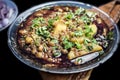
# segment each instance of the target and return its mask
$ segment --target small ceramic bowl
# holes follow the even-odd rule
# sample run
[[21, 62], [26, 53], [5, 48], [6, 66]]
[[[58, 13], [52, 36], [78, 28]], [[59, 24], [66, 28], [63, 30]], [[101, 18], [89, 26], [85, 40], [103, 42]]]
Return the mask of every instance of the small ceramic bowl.
[[18, 9], [16, 5], [13, 1], [9, 0], [0, 0], [0, 31], [1, 31], [7, 28], [7, 26], [8, 28], [10, 24], [14, 21], [18, 14]]

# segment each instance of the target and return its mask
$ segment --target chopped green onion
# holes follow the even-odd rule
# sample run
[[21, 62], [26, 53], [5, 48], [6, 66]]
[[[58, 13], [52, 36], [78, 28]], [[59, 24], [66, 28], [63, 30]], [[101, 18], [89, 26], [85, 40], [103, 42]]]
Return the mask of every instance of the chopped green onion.
[[54, 21], [58, 20], [60, 18], [57, 16], [52, 19], [49, 19], [48, 21], [48, 25], [51, 26], [53, 25]]
[[91, 42], [91, 40], [86, 38], [84, 40], [84, 44], [87, 44]]
[[103, 42], [103, 46], [105, 49], [108, 45], [108, 43], [105, 39]]
[[80, 19], [86, 24], [90, 24], [91, 22], [91, 20], [88, 16], [84, 15], [83, 16], [82, 15]]
[[107, 37], [108, 40], [113, 40], [113, 35], [114, 35], [113, 31], [109, 31], [111, 32], [108, 32]]
[[40, 23], [44, 23], [44, 18], [42, 17], [38, 17], [33, 20], [32, 21], [33, 24], [30, 26], [33, 28], [40, 25]]
[[77, 48], [77, 49], [81, 49], [82, 47], [82, 45], [77, 42], [75, 44]]
[[48, 32], [46, 27], [41, 27], [36, 30], [36, 34], [45, 38], [46, 38], [50, 36], [49, 30]]
[[64, 17], [68, 20], [73, 19], [75, 17], [73, 12], [70, 12]]
[[66, 37], [63, 41], [64, 47], [66, 49], [67, 49], [71, 48], [75, 45], [67, 39]]
[[98, 41], [97, 43], [96, 39], [93, 38], [92, 41], [94, 44], [98, 44]]
[[76, 36], [82, 36], [83, 34], [83, 32], [81, 31], [75, 31], [74, 34]]
[[94, 50], [93, 49], [93, 46], [86, 46], [86, 48], [90, 51]]
[[55, 50], [59, 47], [56, 46], [53, 46], [52, 49]]
[[91, 32], [93, 32], [91, 28], [87, 25], [86, 24], [84, 32], [86, 37], [92, 38], [90, 37], [92, 37]]
[[54, 19], [50, 19], [48, 20], [49, 26], [52, 26], [55, 20]]
[[100, 55], [104, 54], [104, 51], [103, 50], [99, 52]]
[[61, 55], [61, 53], [60, 52], [56, 52], [52, 55], [55, 57], [60, 57]]
[[88, 33], [93, 32], [91, 28], [87, 25], [85, 25], [85, 33]]
[[75, 14], [78, 15], [85, 13], [85, 9], [80, 7], [80, 9], [79, 7], [76, 11], [75, 9]]
[[78, 58], [77, 61], [79, 63], [83, 62], [82, 61], [82, 58]]

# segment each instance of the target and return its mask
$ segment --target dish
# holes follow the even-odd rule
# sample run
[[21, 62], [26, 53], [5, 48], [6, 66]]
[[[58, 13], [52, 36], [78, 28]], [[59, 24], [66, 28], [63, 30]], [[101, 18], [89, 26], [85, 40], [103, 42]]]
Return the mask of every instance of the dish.
[[[56, 1], [58, 2], [53, 2], [42, 4], [39, 5], [27, 10], [27, 11], [24, 12], [20, 15], [18, 17], [15, 21], [11, 26], [9, 29], [8, 34], [8, 44], [11, 50], [16, 57], [24, 63], [36, 69], [49, 72], [54, 73], [63, 73], [65, 74], [70, 73], [74, 73], [83, 71], [91, 69], [98, 66], [99, 64], [104, 62], [110, 58], [113, 54], [117, 47], [117, 45], [119, 41], [119, 36], [118, 38], [119, 34], [118, 31], [117, 26], [113, 21], [107, 14], [95, 7], [90, 5], [79, 2], [69, 1]], [[90, 61], [89, 61], [86, 63], [79, 66], [68, 67], [66, 68], [67, 67], [61, 68], [46, 68], [42, 67], [42, 65], [38, 63], [34, 63], [34, 61], [23, 55], [21, 55], [21, 51], [18, 47], [17, 42], [16, 32], [18, 28], [18, 27], [21, 23], [23, 21], [34, 12], [39, 10], [40, 9], [48, 8], [54, 6], [59, 6], [57, 5], [62, 6], [71, 6], [82, 7], [84, 8], [93, 10], [100, 14], [100, 17], [104, 20], [107, 25], [109, 21], [111, 23], [113, 23], [108, 25], [108, 26], [111, 30], [113, 27], [113, 34], [114, 34], [112, 38], [116, 40], [115, 43], [113, 39], [113, 41], [111, 43], [105, 51], [105, 53], [94, 59]], [[104, 19], [103, 17], [104, 15]]]
[[[18, 48], [22, 51], [23, 55], [30, 57], [30, 59], [35, 61], [43, 65], [44, 68], [49, 67], [62, 67], [67, 68], [85, 63], [85, 61], [82, 57], [89, 54], [104, 52], [109, 45], [108, 45], [112, 39], [110, 38], [114, 37], [111, 35], [108, 39], [110, 32], [112, 35], [112, 31], [109, 30], [106, 24], [102, 20], [97, 13], [94, 12], [90, 10], [82, 8], [65, 6], [55, 6], [53, 7], [40, 9], [33, 13], [24, 20], [19, 26], [17, 31], [16, 32], [18, 46], [21, 46]], [[89, 58], [87, 59], [86, 57], [86, 61], [88, 60], [89, 62]]]
[[16, 5], [13, 1], [9, 0], [0, 0], [0, 31], [1, 31], [7, 28], [14, 20], [17, 16], [18, 12], [18, 9]]

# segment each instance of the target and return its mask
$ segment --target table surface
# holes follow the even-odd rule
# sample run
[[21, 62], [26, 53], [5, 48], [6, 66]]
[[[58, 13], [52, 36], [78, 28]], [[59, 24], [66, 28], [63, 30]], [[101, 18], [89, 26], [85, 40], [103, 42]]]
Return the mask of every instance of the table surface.
[[[24, 64], [17, 59], [12, 53], [8, 47], [7, 40], [7, 34], [8, 28], [6, 29], [1, 32], [0, 33], [0, 74], [1, 72], [0, 78], [4, 79], [4, 80], [9, 78], [10, 80], [14, 79], [16, 80], [17, 78], [17, 80], [21, 79], [22, 80], [22, 79], [31, 80], [42, 80], [40, 75], [38, 71]], [[91, 75], [90, 80], [110, 80], [114, 79], [115, 80], [119, 78], [117, 75], [117, 73], [120, 69], [119, 68], [119, 59], [120, 45], [117, 50], [111, 58], [104, 63], [98, 67], [96, 67], [93, 71]], [[48, 0], [44, 1], [38, 0], [23, 0], [17, 1], [19, 0], [13, 0], [17, 5], [19, 10], [19, 14], [24, 11], [31, 7], [36, 5], [39, 4], [50, 1], [50, 0], [46, 1]], [[83, 1], [81, 0], [81, 2], [87, 3], [97, 6], [97, 7], [101, 5], [111, 1], [112, 0], [104, 0], [104, 2], [101, 1], [103, 0], [93, 0]], [[117, 25], [120, 26], [120, 20]], [[5, 76], [10, 76], [8, 77]], [[51, 0], [52, 1], [54, 0]]]

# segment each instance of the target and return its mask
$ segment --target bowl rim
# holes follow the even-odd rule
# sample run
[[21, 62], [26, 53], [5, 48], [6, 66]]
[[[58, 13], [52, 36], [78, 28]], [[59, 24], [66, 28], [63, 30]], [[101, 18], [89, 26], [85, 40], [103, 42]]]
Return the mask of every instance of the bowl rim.
[[[21, 13], [16, 19], [9, 28], [8, 33], [8, 45], [12, 52], [17, 58], [18, 59], [25, 64], [32, 68], [42, 71], [53, 73], [64, 74], [68, 74], [81, 72], [89, 70], [99, 66], [101, 64], [108, 60], [111, 56], [112, 58], [112, 56], [116, 50], [118, 46], [120, 40], [119, 35], [119, 29], [118, 29], [116, 24], [113, 20], [108, 14], [96, 7], [92, 5], [86, 3], [75, 1], [51, 1], [49, 2], [44, 3], [40, 4], [39, 4], [28, 9]], [[49, 69], [51, 70], [48, 69], [35, 67], [34, 65], [29, 64], [29, 62], [25, 62], [22, 58], [21, 60], [19, 56], [14, 53], [16, 53], [11, 46], [12, 46], [11, 43], [10, 36], [11, 32], [10, 34], [12, 28], [14, 25], [14, 24], [17, 20], [19, 18], [24, 14], [30, 11], [35, 10], [39, 7], [45, 7], [43, 6], [54, 5], [58, 3], [65, 3], [70, 4], [68, 3], [72, 4], [76, 4], [81, 5], [79, 4], [85, 5], [89, 7], [91, 7], [99, 11], [109, 18], [110, 20], [113, 24], [116, 30], [117, 35], [117, 39], [114, 46], [109, 54], [101, 60], [93, 64], [87, 66], [87, 67], [77, 69], [74, 71], [68, 70], [64, 69], [66, 70], [63, 69], [63, 71], [60, 71], [58, 70], [59, 71], [55, 70], [56, 71]]]
[[12, 6], [14, 7], [10, 7], [14, 9], [14, 14], [13, 12], [14, 16], [11, 16], [9, 23], [5, 26], [1, 28], [0, 27], [0, 32], [4, 30], [5, 29], [10, 26], [10, 25], [16, 18], [18, 14], [18, 8], [16, 4], [11, 0], [0, 0], [1, 1], [5, 3], [6, 4], [8, 5], [6, 6]]

